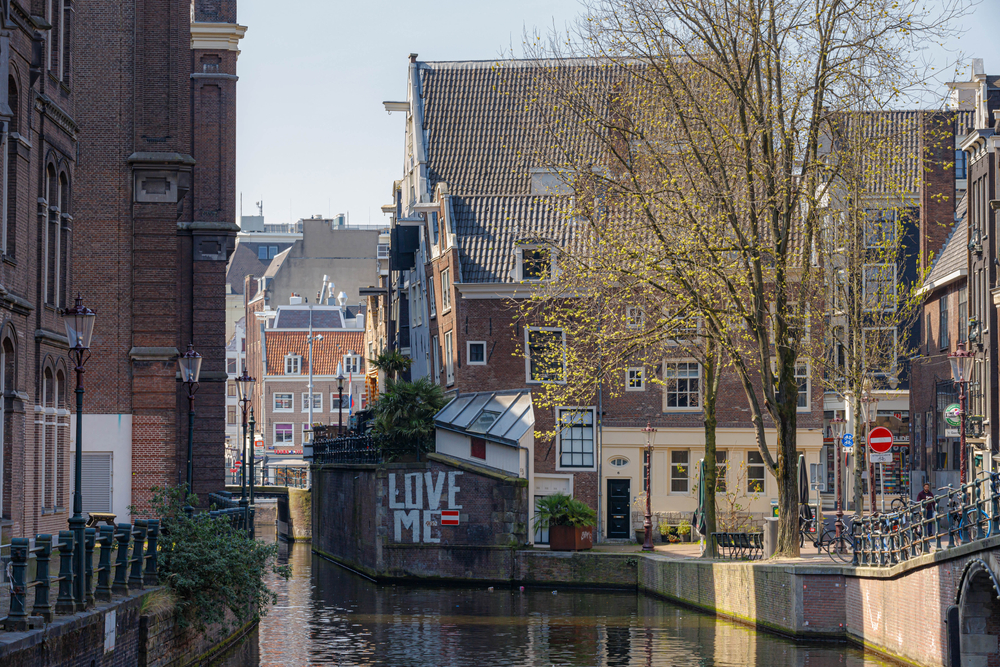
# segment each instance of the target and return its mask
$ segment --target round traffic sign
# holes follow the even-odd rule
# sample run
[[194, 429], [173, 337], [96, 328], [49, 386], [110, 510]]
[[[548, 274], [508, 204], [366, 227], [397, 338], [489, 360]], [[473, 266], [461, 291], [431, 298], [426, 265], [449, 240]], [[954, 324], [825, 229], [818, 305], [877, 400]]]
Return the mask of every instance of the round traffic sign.
[[871, 449], [876, 452], [881, 453], [890, 451], [893, 443], [893, 434], [886, 428], [882, 427], [878, 427], [871, 430], [868, 437], [868, 443]]

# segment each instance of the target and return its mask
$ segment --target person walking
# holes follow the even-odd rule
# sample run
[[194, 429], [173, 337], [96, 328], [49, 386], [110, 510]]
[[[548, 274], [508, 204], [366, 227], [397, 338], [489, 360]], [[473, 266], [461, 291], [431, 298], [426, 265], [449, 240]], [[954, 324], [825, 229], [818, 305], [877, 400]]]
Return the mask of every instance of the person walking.
[[935, 530], [935, 523], [933, 520], [935, 516], [936, 504], [930, 483], [925, 482], [922, 490], [917, 497], [917, 502], [922, 504], [923, 508], [924, 517], [928, 522], [930, 534], [934, 534]]

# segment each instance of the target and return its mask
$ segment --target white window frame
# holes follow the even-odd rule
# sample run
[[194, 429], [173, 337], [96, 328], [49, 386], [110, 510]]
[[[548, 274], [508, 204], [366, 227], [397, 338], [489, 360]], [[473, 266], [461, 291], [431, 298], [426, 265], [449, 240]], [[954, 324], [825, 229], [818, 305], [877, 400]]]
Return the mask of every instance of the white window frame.
[[892, 365], [887, 371], [882, 369], [870, 368], [870, 373], [877, 377], [886, 377], [896, 374], [898, 370], [899, 348], [899, 333], [898, 328], [894, 326], [888, 327], [862, 327], [862, 349], [866, 365], [871, 366], [868, 362], [867, 355], [867, 332], [872, 331], [876, 331], [880, 332], [887, 331], [892, 331], [893, 335], [893, 346]]
[[[663, 365], [662, 379], [663, 383], [662, 396], [662, 408], [664, 412], [701, 412], [703, 409], [703, 402], [704, 398], [703, 393], [703, 371], [701, 365], [696, 359], [690, 358], [672, 358], [670, 359], [665, 359]], [[666, 375], [668, 365], [681, 364], [694, 364], [698, 370], [698, 396], [699, 398], [697, 406], [668, 406], [668, 400], [669, 393], [667, 387], [668, 379]]]
[[[696, 316], [693, 329], [693, 335], [688, 334], [688, 337], [675, 337], [665, 339], [665, 344], [669, 346], [687, 346], [695, 344], [699, 341], [702, 328], [702, 319]], [[673, 335], [681, 334], [681, 330], [673, 331]]]
[[446, 378], [446, 385], [453, 385], [455, 381], [454, 366], [454, 338], [453, 331], [449, 331], [444, 333], [444, 350]]
[[[639, 367], [629, 367], [626, 371], [626, 391], [630, 391], [634, 392], [645, 391], [646, 387], [645, 378], [646, 380], [645, 366]], [[638, 384], [633, 386], [633, 379], [638, 378]]]
[[[290, 445], [294, 446], [294, 435], [295, 431], [293, 422], [283, 422], [279, 423], [275, 422], [273, 426], [273, 437], [272, 441], [274, 446], [283, 445]], [[291, 426], [291, 442], [277, 440], [278, 426]]]
[[[867, 263], [863, 265], [862, 283], [864, 312], [896, 312], [896, 301], [898, 297], [898, 278], [897, 267], [895, 263]], [[892, 271], [891, 280], [891, 292], [887, 295], [890, 302], [889, 307], [870, 307], [872, 303], [869, 296], [869, 280], [868, 275], [869, 269], [877, 269], [881, 267], [891, 267]]]
[[[608, 464], [612, 467], [620, 469], [629, 466], [630, 460], [625, 456], [620, 454], [616, 454], [608, 458]], [[621, 463], [616, 463], [616, 461], [621, 461]]]
[[812, 397], [811, 392], [811, 366], [808, 361], [796, 361], [794, 371], [797, 387], [800, 379], [806, 379], [805, 402], [805, 406], [799, 405], [798, 401], [804, 392], [797, 388], [797, 413], [807, 413], [811, 412], [812, 406], [811, 401]]
[[285, 375], [301, 375], [302, 366], [301, 362], [303, 358], [299, 355], [290, 354], [285, 356], [284, 361], [284, 365]]
[[[549, 281], [553, 279], [556, 271], [555, 254], [554, 250], [550, 247], [544, 244], [522, 244], [516, 250], [516, 274], [519, 281], [530, 283], [541, 283]], [[524, 273], [524, 252], [542, 250], [547, 252], [549, 256], [549, 267], [548, 276], [540, 278], [526, 277]]]
[[[668, 458], [669, 473], [668, 478], [670, 495], [682, 495], [687, 496], [691, 494], [691, 449], [670, 449], [667, 454]], [[673, 459], [674, 452], [686, 452], [688, 461], [685, 465], [685, 470], [683, 476], [677, 474], [676, 464]], [[675, 491], [673, 488], [673, 481], [684, 479], [687, 489], [684, 491]]]
[[361, 375], [362, 371], [362, 360], [361, 355], [353, 354], [355, 355], [344, 355], [342, 359], [343, 367], [343, 371], [345, 375], [351, 374], [356, 375]]
[[[716, 448], [716, 461], [715, 463], [717, 472], [716, 479], [716, 487], [715, 491], [716, 495], [724, 494], [728, 492], [729, 482], [728, 475], [732, 462], [731, 454], [730, 450]], [[718, 463], [718, 456], [720, 453], [725, 455], [725, 464]], [[718, 487], [720, 479], [725, 487], [720, 491]], [[723, 472], [719, 470], [720, 465], [726, 466]]]
[[433, 280], [428, 280], [427, 282], [428, 296], [427, 294], [429, 309], [429, 318], [436, 318], [436, 305], [434, 291], [434, 284]]
[[440, 385], [441, 383], [441, 351], [439, 337], [437, 336], [433, 336], [432, 341], [433, 365], [434, 380], [435, 384]]
[[[313, 392], [313, 412], [323, 412], [323, 392]], [[300, 412], [305, 413], [309, 413], [309, 405], [307, 399], [309, 392], [301, 392], [301, 400], [302, 406]], [[318, 396], [318, 407], [316, 406], [317, 398]]]
[[[596, 435], [597, 429], [596, 408], [592, 406], [557, 406], [555, 417], [556, 441], [556, 471], [596, 471], [597, 456]], [[591, 450], [592, 466], [567, 466], [562, 464], [562, 433], [563, 429], [561, 425], [562, 412], [589, 412], [591, 420]]]
[[[486, 341], [467, 341], [467, 348], [466, 353], [467, 365], [487, 365], [486, 348]], [[483, 351], [483, 357], [482, 361], [473, 361], [471, 357], [471, 349], [473, 345], [482, 345]]]
[[[525, 361], [525, 375], [527, 384], [546, 384], [550, 383], [561, 384], [566, 384], [567, 368], [567, 353], [566, 334], [564, 329], [556, 327], [525, 327], [524, 351]], [[545, 331], [552, 332], [558, 332], [561, 334], [562, 352], [562, 368], [561, 379], [557, 380], [536, 380], [532, 379], [531, 368], [530, 345], [530, 332], [543, 332]]]
[[626, 306], [625, 323], [626, 329], [639, 329], [644, 325], [645, 313], [639, 306]]
[[[272, 412], [283, 413], [294, 412], [294, 392], [275, 392], [272, 396]], [[290, 400], [290, 407], [286, 408], [278, 407], [277, 401], [279, 396], [288, 396]]]
[[[751, 463], [750, 458], [752, 454], [760, 455], [759, 451], [755, 449], [748, 449], [745, 454], [745, 463], [747, 471], [746, 483], [747, 485], [745, 492], [758, 494], [762, 496], [767, 493], [767, 473], [766, 464], [761, 456], [761, 462]], [[750, 491], [750, 484], [752, 480], [750, 476], [750, 472], [751, 468], [759, 468], [763, 477], [759, 478], [761, 482], [760, 490]]]
[[440, 270], [440, 275], [442, 298], [442, 315], [451, 311], [450, 273], [450, 268], [444, 268]]
[[[889, 248], [896, 244], [898, 216], [896, 209], [884, 209], [870, 208], [863, 211], [865, 217], [862, 228], [863, 240], [866, 249]], [[890, 233], [886, 235], [884, 226], [886, 222], [890, 223]], [[876, 216], [880, 222], [877, 229], [873, 226]]]

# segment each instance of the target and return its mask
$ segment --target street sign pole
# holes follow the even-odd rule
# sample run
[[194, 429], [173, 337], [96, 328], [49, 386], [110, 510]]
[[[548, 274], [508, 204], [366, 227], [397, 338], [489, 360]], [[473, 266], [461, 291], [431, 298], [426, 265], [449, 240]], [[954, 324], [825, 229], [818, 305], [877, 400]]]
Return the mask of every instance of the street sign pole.
[[885, 498], [884, 475], [884, 464], [879, 461], [880, 488], [881, 502], [881, 510], [884, 514], [885, 510]]

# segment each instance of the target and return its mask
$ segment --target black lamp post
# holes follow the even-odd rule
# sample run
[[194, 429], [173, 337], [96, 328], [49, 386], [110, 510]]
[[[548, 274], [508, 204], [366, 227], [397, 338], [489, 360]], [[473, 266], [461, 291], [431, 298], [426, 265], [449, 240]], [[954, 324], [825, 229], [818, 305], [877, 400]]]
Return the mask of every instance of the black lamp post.
[[966, 386], [970, 379], [974, 355], [971, 351], [966, 351], [964, 343], [959, 342], [956, 351], [949, 355], [953, 382], [959, 386], [960, 450], [961, 454], [960, 475], [960, 484], [965, 484], [967, 480], [967, 463], [968, 459], [966, 437], [966, 423], [967, 405]]
[[252, 399], [253, 385], [255, 381], [247, 372], [244, 366], [242, 374], [236, 378], [240, 404], [242, 413], [242, 423], [243, 431], [241, 457], [241, 494], [240, 505], [244, 511], [244, 521], [246, 526], [247, 511], [246, 476], [247, 459], [246, 454], [248, 409]]
[[835, 473], [836, 495], [836, 519], [835, 526], [837, 545], [837, 549], [842, 551], [843, 546], [842, 533], [844, 528], [843, 517], [843, 485], [842, 474], [843, 452], [842, 447], [846, 424], [846, 420], [837, 415], [830, 423], [834, 439]]
[[646, 455], [647, 459], [645, 484], [646, 488], [646, 497], [644, 521], [644, 527], [645, 533], [642, 551], [654, 551], [654, 546], [652, 542], [651, 488], [651, 472], [653, 460], [652, 457], [652, 442], [656, 429], [651, 427], [648, 421], [647, 426], [642, 430], [646, 435]]
[[338, 364], [336, 380], [337, 381], [339, 397], [338, 410], [338, 437], [342, 432], [342, 417], [343, 397], [343, 393], [345, 377], [343, 373], [343, 369], [342, 364]]
[[85, 364], [90, 356], [90, 349], [96, 313], [82, 304], [82, 297], [77, 295], [74, 307], [64, 310], [64, 323], [69, 344], [69, 354], [74, 359], [77, 382], [76, 392], [76, 440], [73, 509], [73, 515], [69, 520], [70, 529], [74, 535], [73, 569], [74, 573], [73, 587], [77, 610], [84, 610], [86, 606], [84, 544], [86, 521], [83, 516], [82, 497], [82, 413], [84, 390], [82, 380]]
[[[195, 413], [194, 408], [194, 398], [199, 386], [199, 381], [202, 358], [193, 348], [193, 343], [189, 343], [188, 350], [177, 359], [182, 383], [187, 387], [189, 407], [189, 419], [187, 461], [187, 494], [189, 498], [193, 491], [193, 466], [192, 462], [193, 452], [193, 437]], [[192, 509], [189, 501], [184, 508], [190, 513]]]
[[[249, 456], [249, 462], [250, 468], [249, 472], [250, 490], [249, 502], [250, 506], [254, 506], [255, 465], [255, 428], [256, 424], [252, 406], [249, 412], [249, 428], [250, 438], [249, 447], [250, 451]], [[248, 521], [249, 517], [249, 513], [247, 513], [247, 527], [251, 537], [254, 537], [254, 528], [253, 523]]]

